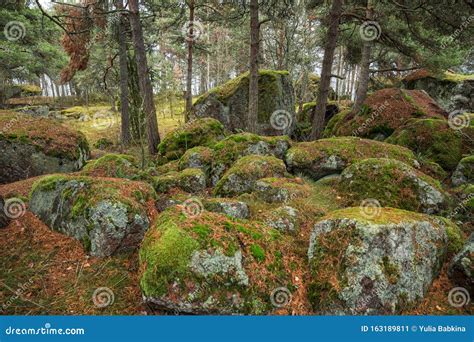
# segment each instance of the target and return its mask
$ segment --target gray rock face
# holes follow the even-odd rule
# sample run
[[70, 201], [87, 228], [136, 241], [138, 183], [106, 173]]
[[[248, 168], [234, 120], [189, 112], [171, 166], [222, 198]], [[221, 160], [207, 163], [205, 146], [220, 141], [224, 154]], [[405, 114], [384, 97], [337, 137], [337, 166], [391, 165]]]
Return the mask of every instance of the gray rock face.
[[[286, 153], [290, 147], [290, 143], [286, 137], [280, 137], [270, 138], [274, 141], [265, 141], [266, 137], [260, 137], [255, 135], [256, 139], [260, 138], [263, 140], [252, 142], [239, 142], [238, 151], [232, 149], [231, 143], [224, 145], [231, 139], [238, 139], [238, 134], [228, 137], [229, 140], [225, 139], [222, 142], [225, 152], [228, 148], [231, 152], [224, 157], [229, 158], [229, 154], [232, 153], [232, 161], [235, 161], [240, 158], [249, 155], [268, 156], [272, 156], [279, 159], [284, 159]], [[211, 180], [211, 185], [215, 186], [224, 174], [229, 165], [228, 165], [218, 159], [213, 161], [210, 174]]]
[[47, 155], [41, 151], [35, 146], [18, 142], [4, 140], [0, 140], [0, 184], [5, 183], [9, 183], [28, 178], [40, 175], [60, 172], [63, 173], [78, 171], [84, 166], [89, 154], [88, 150], [85, 149], [80, 146], [77, 147], [78, 152], [78, 156], [75, 160], [64, 156], [55, 156]]
[[[326, 219], [316, 224], [311, 235], [308, 255], [310, 262], [313, 280], [310, 297], [315, 310], [327, 314], [375, 315], [380, 314], [395, 314], [423, 298], [433, 280], [437, 276], [445, 256], [447, 245], [447, 235], [443, 226], [427, 219], [423, 220], [423, 215], [418, 219], [408, 219], [390, 223], [371, 223], [364, 219], [348, 218]], [[410, 213], [387, 208], [382, 208], [382, 215], [388, 210], [393, 214]], [[332, 284], [337, 279], [340, 288], [334, 288]], [[320, 295], [329, 291], [334, 294], [330, 296]], [[337, 216], [352, 216], [342, 214]], [[328, 273], [335, 276], [327, 276]]]
[[209, 211], [224, 214], [230, 217], [241, 219], [248, 219], [250, 215], [250, 211], [248, 206], [245, 202], [236, 201], [225, 199], [221, 199], [215, 198], [217, 199], [204, 200], [204, 208]]
[[297, 221], [298, 214], [298, 210], [295, 209], [289, 206], [283, 206], [276, 209], [272, 211], [271, 218], [266, 219], [266, 224], [280, 231], [291, 234], [296, 233], [299, 228]]
[[468, 183], [474, 183], [474, 156], [469, 156], [461, 160], [453, 173], [452, 178], [451, 178], [453, 186], [459, 186]]
[[5, 202], [2, 196], [0, 194], [0, 228], [4, 228], [9, 225], [10, 219], [6, 214], [5, 211]]
[[[290, 135], [296, 122], [295, 115], [295, 98], [293, 86], [290, 78], [287, 72], [279, 71], [260, 71], [259, 80], [259, 109], [257, 133], [264, 135]], [[214, 89], [200, 97], [193, 106], [192, 115], [198, 118], [205, 117], [211, 117], [218, 120], [229, 130], [234, 132], [241, 131], [246, 129], [245, 123], [249, 105], [248, 92], [249, 94], [249, 87], [248, 72], [236, 78], [221, 86]]]
[[18, 109], [17, 111], [26, 114], [37, 117], [48, 117], [50, 112], [48, 106], [43, 106], [39, 105], [41, 106], [30, 106]]
[[[30, 210], [52, 229], [80, 240], [86, 250], [93, 256], [104, 257], [136, 248], [140, 243], [149, 225], [149, 221], [144, 203], [141, 207], [133, 198], [120, 198], [105, 190], [101, 193], [94, 192], [103, 187], [98, 181], [94, 185], [95, 179], [83, 177], [76, 179], [61, 179], [47, 186], [46, 184], [37, 186], [33, 191], [30, 201]], [[137, 204], [139, 208], [132, 209], [131, 203]]]
[[[227, 256], [217, 250], [208, 251], [204, 250], [197, 250], [192, 255], [191, 260], [187, 266], [188, 271], [198, 277], [201, 281], [195, 284], [194, 291], [190, 293], [186, 296], [178, 299], [166, 296], [156, 297], [148, 297], [144, 296], [144, 301], [152, 307], [158, 309], [169, 311], [173, 311], [177, 314], [221, 314], [226, 315], [238, 313], [243, 309], [243, 300], [235, 292], [231, 297], [224, 300], [221, 298], [216, 298], [212, 293], [217, 285], [213, 283], [219, 278], [230, 290], [236, 286], [242, 290], [249, 287], [249, 278], [244, 269], [241, 251], [237, 251], [233, 256]], [[177, 289], [179, 285], [176, 283], [171, 286]]]
[[468, 241], [460, 252], [454, 257], [449, 266], [448, 271], [448, 275], [451, 280], [458, 286], [463, 287], [470, 292], [471, 298], [474, 294], [474, 232], [470, 237]]
[[270, 177], [283, 177], [286, 172], [286, 167], [282, 161], [274, 157], [251, 155], [240, 159], [228, 170], [215, 187], [214, 191], [217, 196], [229, 197], [249, 192], [252, 192], [258, 179]]
[[226, 256], [219, 251], [215, 251], [214, 253], [210, 253], [207, 251], [195, 251], [191, 258], [190, 268], [196, 275], [207, 278], [219, 275], [224, 275], [233, 282], [240, 285], [247, 286], [249, 285], [249, 279], [242, 265], [242, 253], [238, 250], [234, 256]]
[[438, 79], [433, 77], [426, 77], [404, 83], [408, 89], [418, 89], [426, 91], [443, 109], [449, 112], [460, 110], [468, 112], [474, 112], [474, 80], [467, 80], [459, 82], [455, 82], [447, 80]]
[[190, 193], [194, 193], [202, 191], [206, 188], [206, 176], [204, 172], [200, 169], [193, 168], [189, 168], [179, 172], [171, 172], [162, 176], [154, 177], [154, 183], [155, 189], [159, 192], [166, 192], [174, 188], [178, 188], [182, 190]]

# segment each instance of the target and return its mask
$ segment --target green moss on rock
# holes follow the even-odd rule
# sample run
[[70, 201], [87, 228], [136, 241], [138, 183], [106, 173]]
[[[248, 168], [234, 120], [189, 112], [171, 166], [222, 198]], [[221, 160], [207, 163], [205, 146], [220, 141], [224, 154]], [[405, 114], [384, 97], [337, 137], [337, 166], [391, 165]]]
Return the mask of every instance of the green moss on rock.
[[449, 242], [449, 230], [454, 226], [448, 220], [393, 208], [379, 208], [377, 215], [368, 215], [360, 208], [347, 208], [330, 213], [321, 219], [314, 227], [311, 237], [308, 253], [310, 264], [311, 279], [308, 285], [308, 296], [316, 312], [327, 314], [350, 314], [354, 315], [381, 314], [396, 314], [414, 305], [425, 296], [427, 290], [446, 259]]
[[29, 204], [30, 210], [52, 229], [73, 237], [84, 243], [84, 248], [93, 255], [101, 257], [110, 255], [137, 247], [149, 223], [148, 214], [148, 208], [152, 207], [156, 194], [149, 184], [120, 179], [81, 176], [51, 175], [42, 178], [35, 182], [32, 188]]
[[85, 166], [81, 172], [81, 174], [88, 176], [102, 177], [121, 178], [136, 179], [140, 171], [137, 165], [136, 159], [133, 156], [121, 154], [107, 154], [96, 160], [91, 161]]
[[408, 122], [393, 133], [387, 140], [387, 142], [407, 147], [425, 158], [433, 160], [446, 170], [451, 171], [455, 169], [463, 154], [472, 148], [472, 137], [474, 137], [474, 129], [469, 127], [465, 128], [462, 135], [456, 130], [451, 128], [446, 120], [432, 119], [416, 119]]
[[206, 176], [201, 169], [193, 168], [188, 168], [178, 172], [171, 172], [161, 176], [153, 177], [154, 188], [159, 192], [167, 192], [173, 189], [178, 188], [184, 191], [191, 193], [202, 191], [206, 188]]
[[[153, 226], [147, 233], [140, 250], [140, 287], [148, 304], [160, 310], [184, 313], [203, 314], [215, 313], [222, 314], [240, 313], [251, 314], [267, 313], [272, 310], [269, 295], [273, 289], [282, 284], [291, 283], [291, 279], [281, 263], [272, 269], [269, 265], [275, 265], [274, 256], [281, 247], [288, 242], [288, 238], [275, 239], [264, 227], [248, 223], [238, 223], [223, 215], [203, 211], [198, 219], [185, 216], [178, 206], [167, 210], [160, 215]], [[282, 261], [287, 259], [286, 253], [278, 252]]]
[[204, 118], [191, 121], [184, 125], [167, 134], [158, 147], [158, 151], [160, 155], [170, 161], [173, 160], [178, 159], [189, 149], [196, 146], [211, 144], [224, 137], [224, 126], [217, 120], [210, 118]]
[[398, 160], [404, 162], [410, 166], [418, 164], [413, 153], [406, 148], [381, 142], [353, 137], [338, 137], [334, 138], [323, 139], [311, 142], [306, 142], [295, 144], [292, 148], [288, 150], [286, 157], [286, 163], [290, 171], [307, 175], [317, 180], [327, 175], [338, 173], [351, 164], [367, 158], [388, 158]]
[[269, 156], [250, 155], [239, 159], [224, 175], [220, 181], [217, 184], [214, 190], [214, 194], [222, 196], [233, 196], [252, 191], [254, 189], [255, 183], [258, 179], [270, 177], [283, 177], [286, 173], [286, 167], [282, 160]]
[[358, 205], [362, 201], [369, 198], [378, 200], [382, 207], [393, 207], [408, 210], [429, 213], [435, 213], [446, 207], [446, 195], [439, 182], [417, 170], [397, 160], [382, 158], [369, 158], [353, 164], [345, 169], [341, 175], [341, 180], [338, 186], [339, 191], [343, 193], [349, 205]]
[[[227, 129], [234, 132], [238, 130], [245, 130], [245, 119], [248, 109], [249, 73], [247, 72], [213, 89], [197, 98], [193, 105], [192, 116], [198, 117], [213, 117], [224, 123]], [[295, 122], [294, 117], [294, 92], [288, 71], [270, 70], [259, 70], [258, 89], [259, 104], [257, 116], [258, 126], [258, 134], [275, 135], [287, 134], [272, 127], [270, 123], [271, 115], [278, 110], [285, 110], [290, 116], [290, 120]], [[287, 128], [291, 131], [291, 126]]]

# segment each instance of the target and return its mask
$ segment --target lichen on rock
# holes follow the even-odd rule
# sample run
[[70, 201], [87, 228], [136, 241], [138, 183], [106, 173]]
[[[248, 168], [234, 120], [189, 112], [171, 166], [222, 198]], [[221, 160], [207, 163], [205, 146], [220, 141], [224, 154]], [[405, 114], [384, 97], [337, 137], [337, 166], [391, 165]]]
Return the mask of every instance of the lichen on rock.
[[172, 189], [177, 188], [190, 193], [194, 193], [202, 191], [206, 188], [206, 176], [204, 172], [200, 169], [196, 168], [188, 168], [178, 172], [170, 172], [161, 176], [153, 177], [153, 181], [154, 187], [157, 192], [167, 192]]
[[162, 213], [147, 234], [140, 250], [140, 285], [146, 303], [155, 310], [192, 314], [266, 314], [273, 310], [269, 295], [273, 289], [292, 281], [283, 265], [287, 256], [279, 251], [281, 245], [288, 242], [287, 237], [279, 237], [279, 233], [251, 223], [237, 222], [223, 215], [203, 211], [198, 218], [186, 216], [178, 207], [170, 208]]
[[412, 307], [425, 296], [429, 286], [438, 274], [447, 254], [449, 240], [447, 229], [452, 223], [425, 215], [392, 208], [381, 208], [377, 216], [371, 218], [364, 215], [360, 208], [347, 208], [330, 213], [315, 225], [311, 235], [308, 253], [311, 272], [311, 279], [308, 289], [309, 298], [316, 312], [328, 314], [350, 314], [354, 315], [371, 314], [395, 314]]
[[149, 225], [149, 208], [153, 208], [153, 203], [155, 195], [154, 191], [148, 184], [121, 179], [87, 177], [83, 176], [52, 175], [43, 177], [34, 184], [31, 192], [29, 204], [30, 210], [52, 229], [82, 241], [85, 250], [94, 256], [104, 257], [136, 248], [140, 243]]
[[406, 148], [381, 142], [353, 137], [337, 137], [308, 142], [304, 142], [296, 144], [288, 150], [285, 160], [290, 172], [297, 174], [301, 173], [317, 180], [325, 176], [342, 172], [343, 169], [355, 162], [369, 158], [389, 158], [399, 160], [411, 166], [419, 166], [413, 153]]
[[227, 171], [214, 188], [214, 194], [221, 196], [228, 196], [230, 197], [253, 191], [257, 179], [272, 177], [283, 177], [286, 173], [286, 167], [282, 160], [269, 156], [249, 155], [240, 159]]

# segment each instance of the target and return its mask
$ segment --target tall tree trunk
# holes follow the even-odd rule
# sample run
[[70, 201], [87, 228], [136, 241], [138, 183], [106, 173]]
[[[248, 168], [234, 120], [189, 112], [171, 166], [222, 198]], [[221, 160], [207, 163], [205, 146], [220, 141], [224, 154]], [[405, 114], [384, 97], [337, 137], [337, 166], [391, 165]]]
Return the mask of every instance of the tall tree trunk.
[[188, 34], [190, 35], [186, 37], [188, 45], [187, 69], [186, 86], [186, 101], [185, 122], [188, 122], [192, 109], [192, 89], [193, 67], [193, 60], [194, 26], [194, 13], [195, 11], [194, 0], [189, 0], [189, 30]]
[[153, 155], [157, 153], [157, 148], [160, 141], [155, 107], [153, 99], [153, 91], [149, 74], [142, 28], [140, 21], [138, 0], [129, 0], [130, 13], [129, 16], [131, 27], [139, 78], [139, 84], [141, 96], [143, 100], [143, 108], [146, 116], [147, 128], [148, 152]]
[[258, 0], [250, 0], [250, 61], [249, 84], [249, 107], [247, 121], [247, 130], [250, 132], [257, 133], [258, 106], [258, 80], [259, 76], [258, 71], [259, 65], [258, 61], [260, 33], [259, 10]]
[[324, 54], [319, 89], [313, 122], [311, 135], [311, 139], [315, 140], [320, 138], [321, 135], [324, 128], [325, 116], [330, 85], [334, 55], [338, 37], [339, 22], [342, 12], [342, 6], [343, 0], [333, 0], [329, 16], [329, 21], [327, 37]]
[[[128, 90], [128, 69], [127, 54], [126, 27], [126, 19], [124, 13], [119, 13], [118, 33], [119, 55], [120, 83], [120, 91], [121, 113], [121, 142], [123, 146], [128, 146], [131, 139], [130, 130], [130, 126]], [[123, 0], [116, 0], [116, 6], [119, 10], [123, 10]]]
[[[362, 53], [359, 71], [358, 78], [358, 85], [356, 90], [355, 101], [353, 107], [349, 116], [352, 117], [356, 115], [360, 110], [367, 97], [368, 85], [369, 81], [370, 65], [372, 46], [372, 41], [368, 40], [365, 40], [362, 49]], [[373, 0], [368, 0], [367, 3], [366, 16], [366, 20], [372, 20], [373, 16]]]

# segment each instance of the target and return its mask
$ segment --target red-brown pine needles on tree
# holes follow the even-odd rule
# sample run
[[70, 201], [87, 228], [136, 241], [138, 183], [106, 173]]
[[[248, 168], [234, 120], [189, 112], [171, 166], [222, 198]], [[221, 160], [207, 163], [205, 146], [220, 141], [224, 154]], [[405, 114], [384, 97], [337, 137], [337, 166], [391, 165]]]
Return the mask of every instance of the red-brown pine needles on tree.
[[67, 82], [71, 80], [77, 71], [85, 70], [88, 64], [90, 47], [94, 40], [102, 39], [102, 34], [93, 35], [94, 28], [100, 28], [102, 33], [107, 21], [101, 1], [93, 0], [81, 0], [80, 6], [63, 4], [56, 6], [56, 10], [61, 17], [64, 18], [64, 28], [68, 31], [64, 33], [61, 43], [65, 51], [69, 57], [69, 63], [61, 72], [61, 83]]

